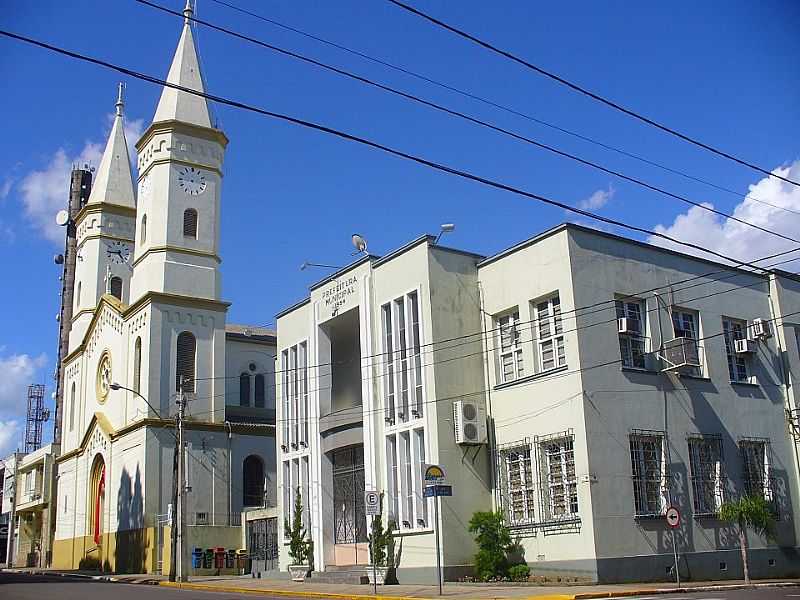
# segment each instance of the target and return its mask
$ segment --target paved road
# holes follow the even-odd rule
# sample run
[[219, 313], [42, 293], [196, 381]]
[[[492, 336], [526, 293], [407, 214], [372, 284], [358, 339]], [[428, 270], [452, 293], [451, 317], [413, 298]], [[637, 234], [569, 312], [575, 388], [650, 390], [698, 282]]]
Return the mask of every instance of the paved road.
[[[113, 583], [88, 580], [84, 578], [73, 578], [49, 575], [33, 575], [6, 573], [0, 573], [0, 600], [195, 600], [255, 600], [259, 598], [271, 598], [267, 596], [221, 592], [203, 592], [195, 590], [181, 590], [150, 585]], [[630, 597], [625, 600], [800, 600], [800, 588], [759, 588], [750, 590], [739, 590]], [[530, 588], [530, 596], [536, 595], [536, 588]], [[273, 596], [282, 600], [293, 600], [284, 596]]]
[[[194, 590], [182, 590], [152, 585], [115, 583], [94, 581], [83, 578], [75, 578], [47, 575], [34, 575], [7, 573], [0, 573], [0, 599], [5, 600], [194, 600], [255, 600], [269, 597], [250, 594], [234, 594], [223, 592], [202, 592]], [[284, 596], [280, 596], [280, 600], [293, 600]], [[299, 598], [295, 600], [309, 600]]]

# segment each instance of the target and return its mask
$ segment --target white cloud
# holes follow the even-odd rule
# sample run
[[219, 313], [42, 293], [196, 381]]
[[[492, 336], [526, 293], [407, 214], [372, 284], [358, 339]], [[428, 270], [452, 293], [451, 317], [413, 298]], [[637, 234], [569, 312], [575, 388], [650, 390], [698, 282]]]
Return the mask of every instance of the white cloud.
[[0, 200], [4, 200], [8, 196], [15, 181], [14, 177], [6, 177], [3, 181], [2, 185], [0, 185]]
[[[737, 260], [750, 260], [787, 250], [796, 244], [725, 217], [721, 217], [698, 207], [691, 207], [687, 212], [679, 214], [670, 226], [658, 225], [653, 230], [687, 242], [698, 244]], [[796, 239], [800, 233], [800, 188], [772, 177], [766, 177], [749, 187], [748, 195], [733, 209], [732, 216]], [[690, 249], [655, 236], [648, 239], [650, 243], [719, 260], [718, 257]], [[789, 166], [774, 168], [773, 173], [796, 181], [800, 180], [800, 159]], [[777, 265], [783, 269], [797, 271], [799, 262]], [[785, 258], [778, 258], [760, 264], [765, 265], [800, 256], [797, 252]]]
[[20, 421], [14, 420], [0, 421], [0, 460], [7, 457], [17, 449], [17, 447], [22, 447], [21, 440], [22, 427]]
[[[44, 169], [31, 171], [22, 178], [18, 186], [24, 206], [25, 215], [34, 227], [47, 239], [59, 244], [63, 243], [65, 231], [54, 222], [55, 213], [66, 207], [68, 193], [70, 172], [73, 165], [89, 164], [96, 167], [100, 161], [105, 144], [105, 139], [101, 142], [93, 142], [87, 141], [79, 154], [75, 156], [68, 156], [64, 148], [58, 148]], [[125, 132], [131, 157], [136, 155], [133, 145], [140, 138], [143, 128], [143, 119], [138, 119], [125, 123]], [[107, 134], [113, 119], [113, 114], [107, 118], [109, 124]]]
[[610, 183], [608, 189], [601, 189], [597, 190], [588, 197], [577, 204], [578, 207], [584, 210], [596, 210], [601, 208], [607, 204], [613, 197], [616, 191]]
[[27, 354], [12, 354], [5, 357], [0, 357], [0, 420], [11, 416], [24, 415], [26, 411], [26, 394], [27, 386], [42, 379], [36, 375], [47, 364], [47, 358], [44, 353], [36, 357], [32, 357]]

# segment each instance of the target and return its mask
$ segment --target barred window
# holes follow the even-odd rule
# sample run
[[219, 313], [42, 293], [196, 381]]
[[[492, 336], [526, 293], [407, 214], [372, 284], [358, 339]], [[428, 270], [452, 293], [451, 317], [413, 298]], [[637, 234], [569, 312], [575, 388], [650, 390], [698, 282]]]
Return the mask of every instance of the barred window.
[[527, 442], [499, 450], [499, 468], [501, 479], [501, 495], [507, 521], [511, 526], [535, 523], [535, 485], [531, 452], [531, 447]]
[[536, 316], [540, 370], [545, 371], [566, 365], [565, 347], [559, 295], [555, 295], [536, 304]]
[[747, 439], [739, 441], [739, 447], [742, 464], [742, 471], [745, 489], [748, 496], [759, 497], [772, 502], [773, 492], [771, 482], [770, 445], [768, 440], [758, 439]]
[[746, 339], [746, 323], [742, 321], [724, 318], [722, 321], [723, 328], [723, 332], [729, 376], [731, 382], [749, 382], [748, 363], [746, 355], [736, 352], [735, 344], [736, 340]]
[[722, 446], [721, 438], [717, 436], [702, 436], [688, 439], [690, 473], [691, 474], [695, 514], [699, 516], [709, 516], [716, 515], [723, 501], [723, 490], [724, 480]]
[[176, 364], [176, 391], [181, 389], [181, 383], [184, 392], [195, 392], [195, 386], [196, 346], [196, 340], [193, 334], [185, 331], [180, 334], [177, 339]]
[[630, 436], [630, 448], [635, 510], [636, 516], [648, 516], [663, 515], [667, 506], [667, 499], [666, 494], [667, 488], [665, 451], [666, 447], [664, 432], [643, 432], [635, 431]]
[[616, 314], [619, 325], [624, 318], [626, 331], [619, 330], [619, 336], [620, 354], [623, 367], [646, 369], [645, 355], [646, 351], [645, 322], [643, 315], [643, 303], [638, 300], [616, 300]]
[[574, 454], [574, 435], [569, 434], [562, 437], [552, 438], [539, 442], [540, 462], [540, 483], [545, 500], [543, 508], [547, 511], [546, 517], [551, 520], [565, 519], [578, 514], [578, 504], [577, 481]]
[[192, 208], [189, 208], [184, 211], [183, 224], [183, 235], [186, 237], [197, 238], [198, 214], [196, 210]]
[[519, 324], [519, 310], [496, 318], [496, 324], [499, 330], [500, 344], [499, 358], [500, 362], [500, 377], [501, 383], [515, 380], [524, 376], [524, 365]]

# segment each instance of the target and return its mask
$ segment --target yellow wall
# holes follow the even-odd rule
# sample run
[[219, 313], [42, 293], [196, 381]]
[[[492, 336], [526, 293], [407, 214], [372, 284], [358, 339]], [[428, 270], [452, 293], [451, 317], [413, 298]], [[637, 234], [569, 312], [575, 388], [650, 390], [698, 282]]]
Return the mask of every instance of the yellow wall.
[[[156, 567], [155, 529], [151, 527], [142, 529], [104, 534], [100, 546], [96, 546], [92, 535], [54, 541], [52, 568], [72, 570], [81, 568], [81, 561], [86, 558], [99, 560], [104, 571], [123, 573], [153, 573]], [[168, 528], [165, 528], [166, 549], [169, 549], [167, 533]]]

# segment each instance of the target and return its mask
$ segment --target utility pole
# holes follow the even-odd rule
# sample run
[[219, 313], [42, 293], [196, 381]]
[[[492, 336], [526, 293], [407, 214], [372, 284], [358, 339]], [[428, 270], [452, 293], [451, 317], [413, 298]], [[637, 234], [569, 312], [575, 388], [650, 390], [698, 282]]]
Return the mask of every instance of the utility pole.
[[176, 545], [175, 551], [176, 557], [176, 581], [180, 582], [188, 580], [185, 574], [185, 532], [184, 523], [185, 519], [186, 481], [186, 469], [184, 433], [184, 422], [186, 402], [184, 391], [184, 383], [183, 378], [180, 382], [177, 403], [179, 408], [177, 417], [178, 439], [177, 494], [176, 523], [173, 527], [177, 530], [175, 535]]

